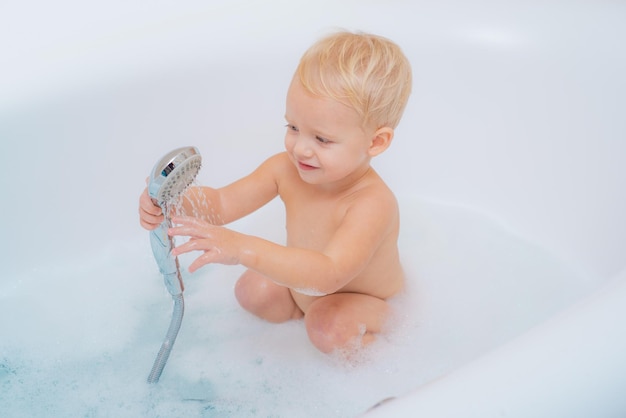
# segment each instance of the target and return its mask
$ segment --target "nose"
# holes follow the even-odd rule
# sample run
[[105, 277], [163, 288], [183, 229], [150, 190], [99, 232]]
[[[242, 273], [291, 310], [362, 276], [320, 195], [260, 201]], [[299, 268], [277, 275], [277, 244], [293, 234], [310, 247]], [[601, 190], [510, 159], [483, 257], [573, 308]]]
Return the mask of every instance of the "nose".
[[303, 158], [309, 158], [313, 156], [313, 150], [309, 142], [306, 138], [298, 138], [295, 143], [293, 149], [294, 154], [298, 157]]

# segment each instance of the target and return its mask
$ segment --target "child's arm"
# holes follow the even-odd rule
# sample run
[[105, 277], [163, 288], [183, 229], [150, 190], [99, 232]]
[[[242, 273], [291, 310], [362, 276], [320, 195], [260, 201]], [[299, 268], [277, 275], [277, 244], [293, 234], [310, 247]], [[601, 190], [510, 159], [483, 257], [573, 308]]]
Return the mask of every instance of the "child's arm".
[[[188, 188], [183, 198], [183, 213], [189, 216], [196, 216], [212, 224], [219, 225], [227, 224], [240, 218], [250, 213], [264, 205], [274, 198], [278, 193], [278, 187], [275, 180], [274, 167], [275, 156], [268, 159], [249, 175], [227, 186], [217, 189], [201, 186]], [[150, 230], [159, 226], [163, 220], [161, 208], [153, 203], [146, 188], [140, 197], [140, 222], [143, 227]]]
[[193, 214], [215, 225], [222, 225], [230, 223], [255, 211], [277, 196], [278, 188], [274, 171], [276, 155], [265, 161], [252, 173], [224, 187], [217, 189], [206, 187], [193, 187], [185, 195], [183, 206], [186, 214]]
[[260, 238], [243, 234], [221, 227], [214, 226], [200, 220], [191, 218], [174, 218], [173, 222], [179, 226], [170, 229], [170, 235], [190, 236], [192, 240], [174, 249], [173, 254], [177, 255], [198, 250], [204, 252], [188, 268], [192, 272], [208, 263], [240, 264], [266, 275], [281, 285], [305, 292], [328, 294], [335, 292], [355, 278], [368, 264], [372, 256], [386, 236], [392, 232], [393, 225], [391, 211], [398, 211], [395, 199], [391, 196], [370, 195], [359, 199], [346, 214], [341, 224], [326, 247], [321, 251], [282, 246]]

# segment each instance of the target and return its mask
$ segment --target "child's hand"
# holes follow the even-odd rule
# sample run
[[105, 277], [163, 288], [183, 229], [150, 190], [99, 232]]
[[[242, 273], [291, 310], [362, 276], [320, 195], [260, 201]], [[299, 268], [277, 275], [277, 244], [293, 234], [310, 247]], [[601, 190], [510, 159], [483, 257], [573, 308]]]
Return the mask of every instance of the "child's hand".
[[204, 251], [187, 269], [192, 272], [205, 265], [211, 263], [215, 263], [233, 265], [239, 263], [239, 248], [238, 239], [243, 235], [236, 232], [220, 226], [216, 226], [196, 218], [186, 217], [174, 217], [171, 222], [177, 226], [170, 228], [168, 232], [170, 236], [187, 236], [191, 239], [186, 243], [174, 248], [171, 253], [176, 256], [193, 251]]
[[152, 230], [155, 229], [163, 222], [164, 218], [161, 208], [157, 205], [155, 205], [150, 197], [146, 188], [141, 195], [139, 201], [139, 209], [140, 223], [142, 227], [148, 230]]

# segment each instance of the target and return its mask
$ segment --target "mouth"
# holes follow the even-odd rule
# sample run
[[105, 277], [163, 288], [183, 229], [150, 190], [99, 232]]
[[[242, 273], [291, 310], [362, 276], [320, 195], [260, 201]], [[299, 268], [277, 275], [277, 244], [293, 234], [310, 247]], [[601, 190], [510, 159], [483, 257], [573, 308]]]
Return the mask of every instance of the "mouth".
[[319, 167], [312, 166], [299, 161], [297, 163], [299, 169], [305, 171], [309, 171], [317, 169]]

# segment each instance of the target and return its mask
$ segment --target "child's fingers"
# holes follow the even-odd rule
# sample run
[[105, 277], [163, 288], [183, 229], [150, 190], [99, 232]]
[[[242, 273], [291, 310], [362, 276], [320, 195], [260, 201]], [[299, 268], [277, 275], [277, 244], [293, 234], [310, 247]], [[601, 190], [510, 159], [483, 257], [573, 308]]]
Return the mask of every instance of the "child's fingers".
[[145, 214], [141, 214], [140, 219], [140, 225], [146, 229], [150, 230], [154, 229], [160, 225], [163, 222], [164, 218], [161, 214], [161, 216], [156, 216], [148, 215], [144, 213]]
[[154, 203], [148, 194], [145, 188], [144, 191], [141, 195], [139, 201], [139, 205], [141, 209], [146, 213], [150, 215], [157, 216], [162, 215], [162, 210], [159, 206], [154, 204]]
[[177, 216], [172, 216], [172, 224], [188, 227], [192, 227], [199, 228], [211, 226], [208, 223], [197, 218], [193, 217]]
[[[206, 227], [200, 227], [192, 225], [182, 225], [178, 224], [177, 226], [174, 226], [168, 229], [168, 235], [173, 236], [178, 236], [189, 237], [193, 240], [195, 239], [202, 240], [211, 239], [212, 237], [210, 233]], [[197, 242], [195, 245], [199, 245]]]
[[158, 226], [158, 224], [150, 224], [145, 222], [141, 220], [140, 221], [140, 225], [145, 229], [150, 231], [156, 229]]
[[191, 274], [203, 266], [209, 264], [213, 263], [215, 261], [216, 257], [215, 258], [216, 252], [214, 251], [206, 251], [206, 252], [193, 261], [189, 267], [188, 270]]
[[192, 239], [189, 241], [184, 243], [177, 246], [172, 250], [172, 254], [176, 256], [186, 253], [194, 251], [206, 251], [212, 247], [204, 240]]
[[144, 190], [140, 196], [139, 203], [139, 209], [140, 225], [144, 228], [148, 230], [152, 230], [156, 228], [163, 222], [164, 218], [161, 208], [153, 203], [147, 192], [147, 189]]

